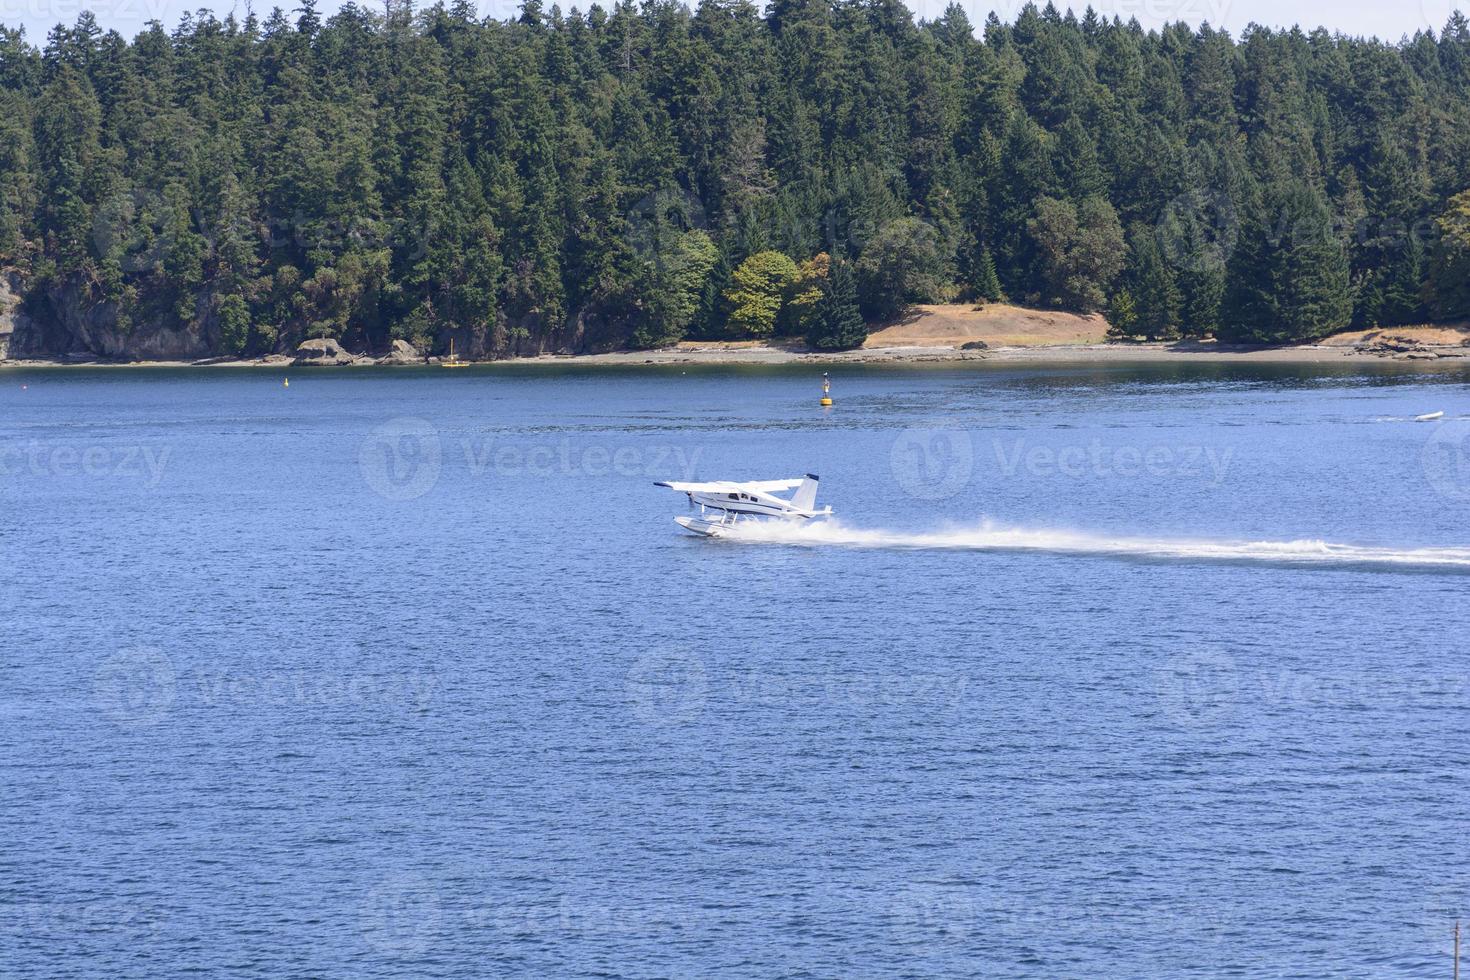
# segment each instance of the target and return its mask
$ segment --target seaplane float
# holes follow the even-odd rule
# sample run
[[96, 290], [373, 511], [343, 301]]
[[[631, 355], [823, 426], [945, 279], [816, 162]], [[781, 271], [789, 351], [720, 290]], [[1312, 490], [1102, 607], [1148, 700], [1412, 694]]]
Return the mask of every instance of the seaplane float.
[[[716, 537], [733, 533], [741, 523], [754, 520], [804, 520], [832, 515], [831, 506], [816, 510], [815, 503], [819, 480], [816, 475], [807, 474], [804, 478], [745, 482], [656, 482], [655, 485], [686, 493], [691, 506], [698, 505], [699, 515], [675, 516], [675, 522], [694, 534]], [[775, 494], [795, 489], [788, 499]]]

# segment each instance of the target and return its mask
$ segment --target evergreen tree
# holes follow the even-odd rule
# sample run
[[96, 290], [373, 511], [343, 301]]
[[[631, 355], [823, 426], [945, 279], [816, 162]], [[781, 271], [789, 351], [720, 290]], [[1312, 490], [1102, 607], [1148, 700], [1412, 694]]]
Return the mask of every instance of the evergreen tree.
[[1290, 180], [1270, 190], [1247, 218], [1229, 270], [1220, 335], [1222, 340], [1250, 343], [1278, 343], [1315, 339], [1347, 326], [1353, 309], [1346, 252], [1333, 227], [1330, 214], [1322, 196], [1300, 180]]
[[980, 260], [977, 265], [977, 274], [973, 289], [976, 297], [985, 301], [1002, 301], [1004, 297], [993, 259], [988, 248], [981, 250]]
[[1153, 229], [1139, 225], [1133, 228], [1129, 237], [1131, 268], [1128, 278], [1128, 294], [1135, 298], [1133, 331], [1142, 334], [1149, 340], [1165, 340], [1178, 338], [1182, 307], [1182, 299], [1173, 271], [1166, 262], [1157, 242]]
[[653, 270], [645, 290], [648, 314], [646, 320], [635, 329], [630, 343], [636, 347], [653, 347], [666, 346], [682, 340], [699, 311], [702, 293], [719, 256], [716, 246], [704, 231], [695, 229], [680, 234], [667, 253]]
[[54, 254], [62, 274], [83, 272], [92, 261], [92, 211], [102, 184], [103, 153], [100, 141], [101, 109], [88, 79], [73, 68], [64, 64], [39, 96], [35, 140], [41, 176], [42, 228], [55, 238]]
[[1436, 317], [1448, 320], [1470, 318], [1470, 189], [1456, 194], [1436, 220], [1440, 234], [1430, 266], [1428, 278], [1424, 292], [1428, 305]]
[[[740, 334], [811, 333], [824, 288], [812, 265], [821, 253], [845, 255], [864, 312], [886, 319], [908, 304], [974, 297], [1122, 312], [1134, 335], [1207, 334], [1277, 342], [1309, 339], [1343, 324], [1343, 302], [1359, 326], [1470, 316], [1460, 195], [1470, 184], [1470, 28], [1463, 17], [1394, 44], [1319, 31], [1161, 27], [1026, 5], [1010, 25], [991, 15], [978, 38], [958, 5], [922, 23], [897, 1], [780, 0], [764, 11], [745, 0], [613, 5], [569, 12], [532, 0], [507, 19], [481, 19], [466, 0], [420, 9], [393, 2], [381, 13], [349, 3], [328, 16], [314, 0], [258, 18], [191, 12], [171, 31], [153, 23], [128, 39], [84, 13], [33, 46], [20, 31], [0, 26], [0, 270], [18, 284], [39, 322], [63, 306], [78, 316], [40, 324], [42, 345], [147, 351], [181, 336], [232, 354], [288, 351], [310, 334], [372, 349], [406, 338], [429, 349], [501, 354], [665, 344], [683, 337]], [[790, 297], [736, 283], [736, 266], [768, 251], [788, 257], [802, 279]]]
[[1106, 313], [1106, 318], [1109, 324], [1108, 337], [1113, 340], [1133, 340], [1137, 335], [1139, 316], [1131, 291], [1125, 285], [1111, 296]]
[[849, 262], [838, 260], [832, 264], [830, 271], [822, 286], [821, 297], [814, 312], [812, 327], [806, 335], [806, 343], [815, 350], [844, 350], [862, 346], [868, 335], [868, 329], [858, 305], [855, 279]]

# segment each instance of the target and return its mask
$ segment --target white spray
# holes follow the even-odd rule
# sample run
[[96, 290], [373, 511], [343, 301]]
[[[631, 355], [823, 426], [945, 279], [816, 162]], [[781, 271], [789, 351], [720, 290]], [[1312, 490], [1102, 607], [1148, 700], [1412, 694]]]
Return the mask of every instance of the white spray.
[[1068, 530], [1009, 527], [985, 521], [976, 526], [951, 527], [929, 532], [908, 532], [848, 527], [835, 520], [819, 522], [743, 522], [722, 538], [745, 543], [765, 543], [804, 546], [832, 546], [858, 548], [1000, 550], [1187, 560], [1248, 561], [1293, 564], [1402, 566], [1470, 571], [1470, 548], [1426, 548], [1408, 549], [1328, 543], [1320, 540], [1246, 541], [1120, 536]]

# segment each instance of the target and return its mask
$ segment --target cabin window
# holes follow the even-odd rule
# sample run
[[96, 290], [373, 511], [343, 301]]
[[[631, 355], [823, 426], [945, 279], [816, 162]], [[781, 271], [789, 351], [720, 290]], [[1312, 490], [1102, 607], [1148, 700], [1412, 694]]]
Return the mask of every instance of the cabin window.
[[732, 500], [736, 500], [740, 499], [738, 494], [730, 493], [727, 497]]

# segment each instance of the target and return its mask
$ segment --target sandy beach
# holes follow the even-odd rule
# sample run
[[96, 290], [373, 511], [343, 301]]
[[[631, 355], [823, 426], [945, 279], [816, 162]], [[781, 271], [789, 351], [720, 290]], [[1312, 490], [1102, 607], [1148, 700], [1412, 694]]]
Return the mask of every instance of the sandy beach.
[[[682, 344], [668, 349], [587, 354], [555, 354], [473, 362], [476, 366], [569, 364], [608, 365], [726, 365], [984, 363], [1124, 363], [1135, 362], [1216, 363], [1407, 363], [1419, 366], [1470, 364], [1470, 348], [1456, 347], [1431, 348], [1415, 356], [1366, 354], [1349, 346], [1319, 345], [1261, 348], [1238, 348], [1208, 343], [1188, 345], [1165, 343], [1112, 343], [1001, 347], [981, 351], [942, 346], [867, 347], [849, 352], [819, 353], [766, 345]], [[194, 361], [109, 361], [77, 358], [19, 359], [0, 361], [0, 368], [166, 368], [170, 367], [255, 368], [322, 370], [317, 366], [299, 364], [291, 357], [279, 355], [253, 359], [210, 359]], [[337, 368], [433, 366], [435, 359], [415, 366], [365, 357]]]
[[[862, 349], [834, 353], [812, 352], [792, 340], [707, 342], [687, 341], [664, 349], [582, 354], [551, 354], [476, 362], [485, 365], [586, 364], [627, 365], [742, 365], [976, 363], [984, 362], [1081, 363], [1175, 362], [1180, 363], [1410, 363], [1416, 366], [1470, 364], [1470, 325], [1401, 327], [1338, 333], [1315, 344], [1273, 347], [1243, 347], [1198, 340], [1153, 343], [1108, 341], [1103, 317], [992, 304], [979, 308], [957, 304], [914, 307], [900, 321], [875, 328]], [[0, 361], [0, 367], [129, 367], [316, 368], [286, 354], [248, 359], [217, 358], [191, 361], [109, 361], [75, 356]], [[415, 362], [362, 355], [344, 366], [421, 366], [439, 363], [437, 357]]]

